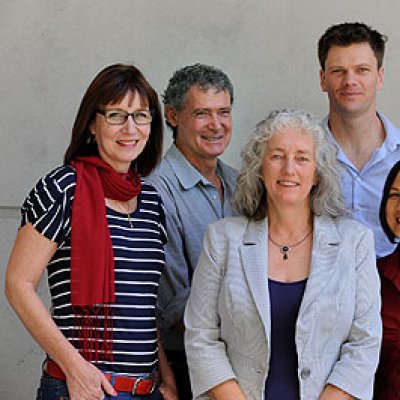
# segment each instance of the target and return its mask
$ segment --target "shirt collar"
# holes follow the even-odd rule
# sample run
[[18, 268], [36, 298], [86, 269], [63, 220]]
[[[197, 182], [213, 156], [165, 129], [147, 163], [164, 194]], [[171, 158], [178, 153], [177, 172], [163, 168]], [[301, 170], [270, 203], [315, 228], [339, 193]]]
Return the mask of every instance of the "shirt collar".
[[393, 125], [391, 121], [383, 114], [378, 112], [378, 116], [382, 122], [383, 124], [386, 135], [385, 142], [384, 142], [387, 147], [390, 151], [394, 151], [398, 145], [399, 147], [400, 145], [400, 129]]
[[[195, 186], [200, 182], [204, 185], [211, 185], [211, 183], [189, 162], [180, 151], [174, 143], [169, 150], [169, 155], [174, 163], [174, 168], [177, 178], [184, 189], [188, 190]], [[218, 159], [217, 164], [217, 169], [218, 175], [220, 170], [220, 163]]]
[[[383, 143], [384, 147], [385, 145], [390, 152], [396, 150], [397, 146], [400, 146], [400, 129], [394, 126], [392, 123], [383, 113], [377, 112], [378, 117], [382, 121], [384, 128], [386, 136], [385, 140]], [[329, 127], [329, 114], [321, 121], [322, 125], [330, 138], [335, 145], [336, 145], [340, 151], [341, 149], [339, 145], [333, 135]]]

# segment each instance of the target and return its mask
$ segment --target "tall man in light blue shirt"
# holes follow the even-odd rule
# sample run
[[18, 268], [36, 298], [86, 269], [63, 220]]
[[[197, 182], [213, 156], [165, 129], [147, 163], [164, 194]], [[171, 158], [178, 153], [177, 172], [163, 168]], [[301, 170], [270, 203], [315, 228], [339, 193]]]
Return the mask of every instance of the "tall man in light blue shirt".
[[174, 142], [164, 157], [159, 167], [149, 179], [161, 194], [165, 207], [168, 242], [165, 248], [166, 256], [166, 266], [161, 277], [158, 295], [159, 325], [161, 336], [167, 356], [174, 371], [180, 400], [192, 399], [183, 341], [183, 313], [190, 290], [191, 278], [202, 248], [204, 234], [208, 224], [226, 216], [232, 215], [230, 201], [236, 182], [237, 173], [218, 158], [224, 152], [230, 141], [232, 129], [231, 109], [233, 100], [233, 87], [225, 73], [211, 66], [196, 64], [180, 69], [174, 73], [164, 94], [164, 111], [167, 125], [172, 129]]
[[322, 122], [328, 134], [338, 149], [338, 159], [343, 167], [342, 189], [346, 205], [352, 212], [354, 218], [368, 226], [374, 231], [377, 257], [382, 257], [394, 251], [394, 245], [389, 242], [380, 225], [379, 210], [385, 179], [393, 164], [400, 159], [400, 131], [382, 113], [378, 113], [376, 107], [376, 92], [383, 87], [384, 75], [383, 60], [386, 37], [362, 23], [345, 23], [329, 27], [318, 43], [318, 55], [320, 63], [320, 82], [322, 90], [327, 93], [329, 101], [329, 114]]

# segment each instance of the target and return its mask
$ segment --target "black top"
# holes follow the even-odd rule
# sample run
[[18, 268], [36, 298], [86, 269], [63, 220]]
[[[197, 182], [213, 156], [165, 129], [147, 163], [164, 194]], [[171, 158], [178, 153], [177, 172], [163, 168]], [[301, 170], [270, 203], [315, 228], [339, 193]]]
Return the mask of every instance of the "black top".
[[299, 400], [300, 396], [299, 392], [298, 365], [295, 337], [296, 323], [299, 310], [306, 284], [306, 279], [301, 281], [289, 283], [280, 282], [269, 279], [268, 283], [269, 287], [271, 310], [271, 349], [268, 375], [265, 387], [265, 400]]

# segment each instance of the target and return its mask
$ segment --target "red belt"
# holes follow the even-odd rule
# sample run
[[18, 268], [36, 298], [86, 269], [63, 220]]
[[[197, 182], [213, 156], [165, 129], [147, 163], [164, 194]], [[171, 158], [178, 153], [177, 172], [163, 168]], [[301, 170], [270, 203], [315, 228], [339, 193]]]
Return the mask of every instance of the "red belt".
[[[133, 395], [147, 395], [153, 393], [158, 381], [157, 377], [153, 378], [129, 377], [119, 375], [115, 375], [113, 386], [116, 391], [119, 391], [131, 393]], [[59, 379], [65, 381], [66, 379], [65, 375], [61, 368], [55, 362], [51, 360], [47, 360], [44, 370], [47, 374], [54, 378]], [[104, 373], [109, 382], [113, 376], [110, 374]]]

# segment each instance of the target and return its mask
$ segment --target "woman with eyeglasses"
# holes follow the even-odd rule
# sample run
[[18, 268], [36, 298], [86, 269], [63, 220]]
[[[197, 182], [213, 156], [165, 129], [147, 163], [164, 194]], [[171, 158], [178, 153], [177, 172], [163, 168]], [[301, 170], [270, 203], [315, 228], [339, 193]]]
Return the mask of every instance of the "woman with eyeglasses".
[[[6, 294], [9, 301], [30, 333], [47, 354], [37, 398], [48, 400], [66, 398], [77, 400], [112, 398], [153, 400], [162, 398], [172, 400], [177, 399], [174, 379], [157, 336], [155, 309], [159, 277], [164, 264], [164, 245], [166, 241], [162, 203], [156, 190], [142, 179], [152, 171], [160, 160], [162, 149], [162, 118], [157, 94], [137, 68], [131, 65], [116, 64], [103, 69], [91, 83], [83, 98], [74, 123], [71, 142], [65, 154], [64, 164], [44, 176], [29, 193], [22, 207], [22, 222], [8, 264], [6, 276]], [[51, 298], [51, 311], [47, 311], [36, 292], [37, 285], [46, 269]]]
[[[378, 270], [381, 280], [381, 287], [382, 307], [381, 311], [383, 326], [383, 338], [379, 364], [375, 380], [375, 387], [374, 400], [400, 400], [400, 246], [393, 253], [377, 260]], [[393, 243], [399, 243], [400, 239], [400, 160], [392, 168], [388, 175], [384, 186], [382, 199], [380, 209], [380, 219], [382, 227], [388, 238]]]
[[203, 250], [193, 276], [191, 291], [185, 312], [185, 345], [194, 399], [232, 400], [329, 400], [372, 399], [373, 379], [378, 360], [381, 334], [379, 282], [376, 266], [372, 231], [347, 218], [340, 194], [338, 167], [334, 145], [328, 141], [322, 128], [307, 112], [295, 110], [273, 111], [257, 125], [242, 153], [242, 167], [237, 180], [237, 188], [233, 196], [233, 206], [240, 216], [227, 218], [210, 225], [205, 236]]

